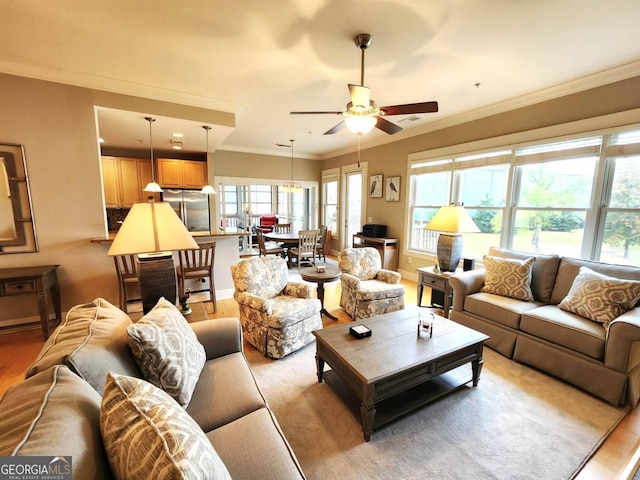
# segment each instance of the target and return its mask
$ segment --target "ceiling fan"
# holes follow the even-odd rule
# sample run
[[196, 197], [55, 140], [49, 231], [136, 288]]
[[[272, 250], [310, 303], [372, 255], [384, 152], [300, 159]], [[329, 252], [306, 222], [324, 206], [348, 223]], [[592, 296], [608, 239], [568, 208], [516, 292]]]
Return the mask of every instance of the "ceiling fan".
[[351, 100], [347, 105], [345, 111], [307, 111], [289, 112], [293, 115], [325, 114], [342, 115], [345, 119], [323, 134], [333, 134], [341, 130], [346, 126], [352, 132], [358, 134], [368, 133], [374, 126], [390, 135], [402, 131], [401, 127], [385, 119], [384, 116], [438, 112], [438, 103], [433, 101], [409, 104], [378, 107], [374, 101], [370, 99], [370, 89], [364, 85], [364, 67], [365, 51], [372, 43], [372, 34], [359, 34], [354, 37], [355, 44], [361, 51], [361, 72], [360, 85], [348, 84]]

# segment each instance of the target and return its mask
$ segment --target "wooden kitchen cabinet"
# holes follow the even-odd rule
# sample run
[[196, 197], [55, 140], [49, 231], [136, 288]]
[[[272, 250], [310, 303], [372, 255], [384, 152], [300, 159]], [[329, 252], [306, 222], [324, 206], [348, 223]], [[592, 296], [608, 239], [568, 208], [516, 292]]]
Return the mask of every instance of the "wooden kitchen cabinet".
[[198, 161], [167, 159], [158, 159], [158, 181], [161, 187], [172, 188], [180, 188], [201, 189], [207, 182], [207, 163]]
[[115, 157], [102, 157], [102, 163], [103, 187], [106, 208], [117, 208], [119, 203], [118, 190], [118, 183], [117, 160]]
[[140, 181], [138, 173], [138, 160], [130, 158], [118, 158], [119, 176], [119, 192], [120, 206], [125, 207], [130, 207], [135, 203], [139, 203], [141, 199], [142, 188], [145, 186], [140, 187]]
[[152, 177], [151, 163], [150, 160], [116, 157], [102, 157], [103, 181], [105, 196], [105, 206], [108, 208], [130, 208], [134, 203], [147, 202], [147, 195], [154, 195], [158, 201], [160, 196], [142, 191], [147, 183], [151, 181]]

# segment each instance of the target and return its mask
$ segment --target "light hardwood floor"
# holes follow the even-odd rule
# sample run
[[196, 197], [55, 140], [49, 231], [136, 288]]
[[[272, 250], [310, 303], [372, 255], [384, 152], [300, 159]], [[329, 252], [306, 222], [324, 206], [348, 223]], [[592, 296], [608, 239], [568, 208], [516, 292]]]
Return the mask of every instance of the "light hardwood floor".
[[[632, 478], [640, 457], [640, 406], [631, 411], [608, 437], [578, 475], [577, 480], [627, 479]], [[0, 398], [12, 384], [22, 380], [26, 369], [36, 356], [44, 343], [42, 332], [38, 326], [20, 331], [0, 333]], [[340, 285], [338, 281], [325, 285], [325, 306], [334, 316], [338, 317], [338, 323], [346, 323], [352, 320], [339, 306]], [[238, 305], [232, 298], [217, 301], [217, 314], [212, 314], [212, 304], [207, 301], [206, 305], [210, 318], [239, 317]], [[401, 281], [406, 288], [405, 300], [407, 305], [415, 305], [417, 297], [416, 283], [408, 280]], [[337, 323], [323, 316], [325, 327]], [[423, 305], [429, 302], [428, 289], [425, 289]], [[131, 317], [135, 319], [140, 317], [142, 313], [132, 313]], [[245, 350], [254, 348], [245, 342]]]

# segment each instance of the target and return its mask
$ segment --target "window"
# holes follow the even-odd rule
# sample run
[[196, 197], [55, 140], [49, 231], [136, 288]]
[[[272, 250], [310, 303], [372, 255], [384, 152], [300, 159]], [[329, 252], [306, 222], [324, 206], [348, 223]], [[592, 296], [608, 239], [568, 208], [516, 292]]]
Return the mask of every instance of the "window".
[[330, 172], [325, 174], [323, 171], [323, 194], [322, 217], [322, 224], [327, 226], [328, 229], [335, 234], [337, 233], [338, 215], [338, 178], [338, 174]]
[[423, 227], [439, 207], [452, 202], [464, 205], [482, 233], [465, 234], [464, 256], [480, 258], [494, 245], [529, 252], [540, 252], [592, 259], [619, 264], [640, 264], [640, 174], [640, 130], [635, 130], [622, 130], [604, 135], [586, 135], [582, 137], [504, 148], [499, 151], [477, 152], [454, 158], [411, 159], [407, 241], [408, 250], [435, 254], [437, 244], [430, 232], [424, 233]]
[[457, 185], [460, 191], [459, 199], [472, 218], [479, 229], [481, 233], [464, 233], [464, 256], [471, 258], [481, 258], [488, 251], [491, 246], [499, 245], [502, 228], [504, 208], [506, 204], [506, 195], [508, 183], [509, 164], [502, 163], [500, 164], [462, 169], [457, 174]]
[[465, 233], [465, 256], [474, 257], [481, 257], [491, 245], [499, 245], [503, 212], [506, 202], [509, 168], [508, 162], [511, 157], [511, 151], [495, 151], [456, 158], [416, 164], [413, 170], [417, 173], [411, 176], [411, 219], [410, 248], [423, 252], [436, 253], [439, 232], [424, 230], [425, 226], [441, 206], [452, 203], [463, 204], [482, 232], [477, 234]]
[[449, 204], [449, 195], [450, 171], [440, 172], [431, 172], [412, 175], [411, 180], [411, 185], [412, 205], [410, 209], [411, 221], [410, 244], [412, 249], [428, 252], [435, 252], [437, 243], [437, 233], [435, 232], [424, 230], [424, 228], [435, 214], [440, 206]]
[[608, 200], [604, 202], [603, 212], [603, 235], [599, 255], [599, 261], [635, 265], [640, 264], [640, 173], [640, 131], [611, 135], [609, 146], [612, 157], [607, 159], [608, 179], [607, 188], [610, 192]]
[[273, 193], [274, 187], [267, 185], [251, 185], [250, 189], [251, 191], [251, 211], [253, 214], [266, 215], [270, 215], [274, 213], [273, 202]]
[[311, 211], [312, 206], [317, 203], [317, 184], [313, 182], [303, 182], [303, 191], [295, 194], [283, 192], [279, 187], [284, 181], [272, 180], [261, 180], [261, 184], [255, 183], [256, 179], [230, 178], [220, 177], [218, 180], [220, 226], [224, 228], [239, 228], [246, 231], [258, 225], [262, 215], [278, 215], [280, 224], [292, 220], [294, 228], [298, 229], [315, 228], [318, 218], [316, 213]]

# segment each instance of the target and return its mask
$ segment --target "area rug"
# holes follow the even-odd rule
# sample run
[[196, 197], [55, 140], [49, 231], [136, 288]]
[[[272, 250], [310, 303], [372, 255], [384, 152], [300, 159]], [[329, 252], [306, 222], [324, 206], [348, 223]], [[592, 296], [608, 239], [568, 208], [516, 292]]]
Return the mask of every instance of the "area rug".
[[370, 442], [364, 442], [360, 424], [328, 384], [318, 384], [315, 372], [315, 344], [279, 360], [267, 359], [250, 347], [245, 352], [258, 382], [309, 480], [324, 479], [509, 479], [568, 479], [573, 477], [597, 447], [625, 415], [627, 408], [616, 408], [565, 383], [513, 361], [485, 348], [485, 361], [478, 387], [466, 386], [389, 424], [374, 431]]

